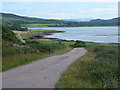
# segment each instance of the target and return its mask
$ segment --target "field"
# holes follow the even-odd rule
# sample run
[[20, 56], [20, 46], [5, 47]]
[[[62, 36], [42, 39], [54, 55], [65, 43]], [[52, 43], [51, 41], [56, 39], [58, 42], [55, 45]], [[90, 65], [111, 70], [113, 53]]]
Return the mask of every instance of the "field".
[[56, 86], [56, 88], [118, 88], [118, 48], [116, 47], [87, 47], [88, 53], [84, 56], [76, 61], [70, 66], [69, 67], [62, 76]]
[[55, 24], [23, 24], [24, 26], [31, 27], [46, 27], [54, 25], [57, 25]]
[[29, 32], [48, 32], [57, 31], [55, 30], [48, 30], [36, 29], [29, 29]]
[[47, 32], [52, 32], [57, 30], [47, 30], [35, 29], [30, 29], [27, 31], [12, 31], [16, 34], [20, 34], [24, 39], [28, 39], [30, 37], [28, 36], [35, 35], [43, 35], [40, 33]]

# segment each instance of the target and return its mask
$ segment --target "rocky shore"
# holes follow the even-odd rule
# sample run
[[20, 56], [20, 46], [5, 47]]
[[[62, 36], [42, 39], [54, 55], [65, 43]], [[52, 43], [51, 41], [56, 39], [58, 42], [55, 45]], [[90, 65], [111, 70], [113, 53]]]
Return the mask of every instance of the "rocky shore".
[[66, 31], [52, 31], [50, 32], [41, 32], [36, 35], [32, 35], [28, 38], [33, 39], [49, 39], [55, 41], [75, 41], [73, 40], [67, 40], [56, 38], [48, 38], [44, 36], [49, 35], [53, 35], [55, 33], [64, 33]]

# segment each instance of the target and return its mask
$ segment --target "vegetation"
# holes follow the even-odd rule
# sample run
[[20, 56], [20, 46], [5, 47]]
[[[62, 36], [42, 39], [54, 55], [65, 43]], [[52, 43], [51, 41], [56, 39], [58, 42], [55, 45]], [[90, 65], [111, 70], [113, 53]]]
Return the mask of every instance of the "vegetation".
[[29, 29], [29, 32], [52, 32], [57, 30], [48, 30], [36, 29]]
[[[34, 61], [39, 60], [46, 57], [53, 55], [57, 55], [66, 53], [67, 52], [73, 48], [68, 48], [68, 47], [60, 49], [53, 49], [53, 47], [50, 47], [50, 45], [48, 45], [49, 47], [45, 49], [45, 52], [43, 49], [41, 50], [40, 51], [32, 48], [34, 50], [29, 49], [25, 49], [17, 47], [10, 47], [12, 48], [5, 50], [4, 48], [3, 51], [3, 56], [2, 67], [2, 71], [4, 71], [17, 67], [21, 65], [24, 65], [30, 63]], [[42, 45], [41, 47], [43, 47]]]
[[73, 46], [74, 48], [79, 47], [85, 47], [86, 46], [85, 42], [81, 41], [76, 41], [76, 42]]
[[10, 25], [10, 29], [12, 30], [21, 31], [28, 31], [27, 27], [26, 26], [22, 27], [23, 26], [16, 24], [12, 24], [14, 25]]
[[45, 27], [57, 25], [55, 24], [23, 24], [23, 26], [32, 27]]
[[47, 40], [47, 42], [45, 38], [44, 40], [39, 39], [35, 39], [35, 41], [37, 41], [42, 44], [54, 44], [52, 43], [57, 44], [58, 43], [62, 45], [69, 46], [71, 46], [76, 43], [73, 41], [57, 41]]
[[19, 42], [19, 41], [16, 37], [15, 35], [10, 29], [7, 25], [3, 24], [4, 25], [0, 25], [2, 28], [2, 39], [3, 41], [6, 40], [4, 41], [15, 42]]
[[118, 48], [116, 47], [87, 47], [88, 52], [87, 54], [76, 61], [67, 69], [60, 79], [57, 85], [55, 86], [58, 88], [117, 88], [118, 86]]
[[3, 41], [3, 48], [2, 46], [3, 52], [2, 54], [3, 58], [3, 71], [5, 71], [18, 66], [30, 63], [30, 62], [43, 58], [47, 57], [51, 55], [62, 54], [72, 49], [67, 47], [63, 44], [56, 43], [54, 44], [55, 43], [48, 44], [50, 43], [46, 44], [41, 44], [37, 42], [33, 41], [35, 42], [30, 42], [30, 41], [26, 43], [28, 44], [25, 44], [31, 48], [14, 47], [9, 46], [6, 44], [11, 42], [9, 42]]

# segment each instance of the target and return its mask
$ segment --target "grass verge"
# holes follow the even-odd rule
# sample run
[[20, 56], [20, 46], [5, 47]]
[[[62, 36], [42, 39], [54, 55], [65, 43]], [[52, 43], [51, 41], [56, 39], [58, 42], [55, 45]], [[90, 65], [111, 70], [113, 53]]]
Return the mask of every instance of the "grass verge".
[[16, 67], [30, 63], [34, 61], [35, 61], [48, 57], [52, 55], [58, 55], [66, 53], [72, 49], [71, 47], [67, 47], [62, 49], [58, 50], [60, 49], [53, 51], [55, 52], [49, 53], [28, 53], [24, 54], [26, 53], [23, 54], [9, 55], [2, 58], [2, 71], [6, 71]]
[[56, 88], [114, 88], [118, 87], [118, 81], [117, 83], [118, 77], [118, 68], [117, 64], [118, 56], [118, 48], [116, 47], [87, 47], [88, 53], [82, 57], [80, 58], [68, 67], [68, 68], [64, 73], [60, 79], [56, 86]]

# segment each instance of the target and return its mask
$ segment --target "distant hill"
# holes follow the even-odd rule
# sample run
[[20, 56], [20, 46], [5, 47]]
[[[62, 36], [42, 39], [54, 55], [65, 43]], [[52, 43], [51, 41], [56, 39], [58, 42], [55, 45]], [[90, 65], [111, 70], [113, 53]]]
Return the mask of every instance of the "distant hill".
[[101, 25], [105, 26], [109, 25], [107, 26], [112, 25], [118, 25], [120, 23], [118, 23], [120, 19], [120, 16], [119, 18], [115, 18], [106, 20], [100, 19], [95, 19], [90, 21], [90, 24], [95, 25], [93, 24], [97, 25]]
[[66, 21], [79, 22], [88, 22], [93, 19], [89, 18], [76, 18], [74, 19], [61, 19], [65, 21]]
[[3, 20], [2, 18], [3, 23], [12, 24], [14, 23], [19, 24], [34, 24], [32, 23], [41, 24], [50, 24], [48, 23], [52, 24], [50, 23], [54, 24], [59, 23], [59, 24], [63, 22], [61, 20], [57, 21], [59, 20], [48, 19], [50, 20], [46, 19], [43, 19], [30, 17], [20, 16], [14, 14], [4, 13], [0, 13], [1, 15], [0, 16], [2, 16]]
[[74, 22], [72, 21], [56, 20], [52, 19], [45, 19], [30, 17], [21, 16], [13, 14], [7, 13], [0, 13], [1, 15], [0, 14], [0, 19], [3, 19], [1, 20], [0, 21], [3, 23], [11, 25], [16, 24], [23, 24], [21, 25], [26, 24], [46, 24], [46, 26], [51, 27], [72, 27], [87, 26], [114, 26], [118, 25], [118, 20], [120, 20], [120, 18], [115, 18], [107, 20], [100, 19], [96, 19], [85, 22], [86, 21], [79, 21], [81, 22], [75, 21]]

